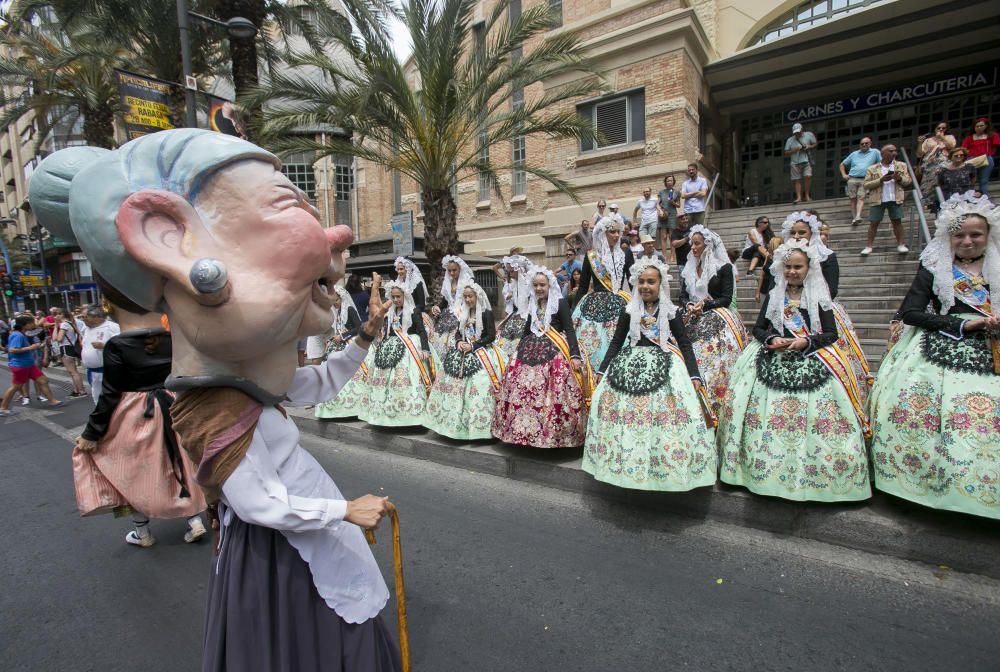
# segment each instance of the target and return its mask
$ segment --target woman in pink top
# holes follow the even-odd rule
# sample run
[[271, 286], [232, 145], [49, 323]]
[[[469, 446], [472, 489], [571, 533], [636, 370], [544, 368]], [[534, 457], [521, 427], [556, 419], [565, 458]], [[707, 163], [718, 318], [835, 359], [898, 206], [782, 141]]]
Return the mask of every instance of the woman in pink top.
[[977, 168], [978, 182], [978, 189], [981, 195], [987, 193], [988, 183], [995, 163], [994, 155], [1000, 142], [1000, 138], [987, 118], [980, 118], [975, 121], [969, 134], [963, 139], [961, 146], [967, 150], [970, 159], [984, 155], [988, 158], [985, 166]]

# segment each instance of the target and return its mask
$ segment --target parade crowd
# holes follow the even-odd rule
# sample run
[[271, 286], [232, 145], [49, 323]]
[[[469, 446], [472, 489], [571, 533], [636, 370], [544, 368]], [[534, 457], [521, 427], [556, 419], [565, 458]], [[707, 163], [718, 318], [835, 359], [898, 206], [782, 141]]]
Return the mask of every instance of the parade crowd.
[[[583, 469], [601, 481], [626, 488], [677, 492], [721, 482], [785, 499], [832, 502], [865, 500], [876, 489], [931, 507], [1000, 519], [1000, 345], [1000, 315], [993, 315], [990, 287], [1000, 281], [1000, 209], [973, 191], [953, 196], [940, 206], [934, 238], [921, 255], [921, 267], [896, 316], [899, 323], [878, 376], [873, 376], [847, 311], [837, 301], [840, 273], [836, 254], [827, 246], [829, 230], [812, 210], [789, 213], [774, 236], [765, 217], [748, 233], [744, 257], [759, 275], [761, 308], [749, 331], [735, 309], [736, 265], [717, 234], [700, 224], [669, 228], [689, 245], [673, 270], [650, 242], [640, 253], [620, 243], [626, 225], [613, 204], [605, 213], [599, 201], [596, 222], [566, 237], [573, 250], [556, 273], [515, 253], [501, 260], [504, 317], [495, 325], [489, 298], [461, 257], [447, 256], [440, 300], [435, 303], [421, 273], [409, 258], [396, 258], [396, 279], [383, 285], [390, 306], [385, 326], [357, 373], [336, 398], [315, 407], [317, 418], [356, 417], [376, 426], [423, 426], [453, 440], [494, 439], [535, 448], [583, 447]], [[310, 351], [328, 353], [345, 348], [361, 321], [348, 292], [338, 288], [330, 331], [315, 338]], [[670, 283], [679, 283], [679, 302], [671, 300]], [[673, 216], [657, 206], [648, 217]]]
[[[1000, 519], [1000, 325], [991, 294], [1000, 284], [1000, 209], [975, 189], [939, 200], [935, 231], [897, 316], [899, 324], [877, 377], [872, 375], [847, 311], [837, 301], [841, 270], [816, 211], [796, 208], [773, 235], [766, 217], [749, 230], [743, 254], [731, 255], [704, 220], [708, 186], [693, 163], [678, 190], [669, 176], [656, 199], [647, 189], [632, 211], [642, 230], [635, 245], [622, 240], [626, 224], [613, 203], [566, 238], [574, 247], [558, 275], [514, 250], [498, 264], [504, 317], [497, 323], [489, 297], [460, 256], [445, 256], [441, 290], [432, 293], [412, 259], [396, 258], [394, 280], [374, 276], [368, 297], [353, 275], [342, 288], [353, 233], [345, 225], [323, 229], [303, 194], [281, 172], [278, 157], [231, 136], [185, 127], [142, 136], [113, 151], [75, 146], [47, 156], [33, 174], [29, 198], [41, 224], [84, 248], [107, 307], [14, 316], [5, 343], [13, 382], [3, 395], [0, 414], [11, 415], [15, 395], [39, 394], [58, 407], [42, 370], [47, 358], [59, 358], [73, 381], [75, 397], [85, 394], [81, 361], [97, 403], [71, 455], [79, 514], [131, 515], [134, 527], [124, 539], [134, 547], [154, 546], [149, 518], [186, 519], [185, 542], [205, 537], [204, 511], [217, 534], [209, 581], [202, 669], [401, 669], [401, 655], [380, 614], [390, 595], [364, 535], [395, 510], [386, 497], [367, 494], [350, 501], [304, 447], [285, 405], [312, 405], [318, 418], [356, 417], [378, 427], [423, 426], [451, 440], [491, 439], [537, 449], [582, 448], [582, 467], [597, 480], [622, 488], [679, 492], [724, 482], [763, 495], [801, 501], [846, 502], [868, 499], [874, 488], [925, 506]], [[906, 177], [885, 144], [864, 185], [884, 205], [901, 201]], [[742, 255], [757, 274], [762, 307], [749, 331], [735, 309], [736, 259]], [[294, 366], [294, 341], [306, 335], [298, 364]]]

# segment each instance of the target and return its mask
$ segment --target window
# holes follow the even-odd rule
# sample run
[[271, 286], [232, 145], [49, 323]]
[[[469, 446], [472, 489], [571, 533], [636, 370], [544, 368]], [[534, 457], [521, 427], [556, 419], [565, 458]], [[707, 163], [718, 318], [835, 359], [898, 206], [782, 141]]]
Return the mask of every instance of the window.
[[615, 94], [576, 105], [577, 112], [586, 119], [590, 120], [600, 136], [595, 142], [581, 140], [580, 151], [589, 151], [644, 141], [645, 131], [644, 88]]
[[508, 8], [508, 20], [510, 24], [515, 23], [520, 18], [522, 10], [521, 4], [521, 0], [510, 0]]
[[302, 190], [311, 201], [316, 199], [316, 181], [312, 154], [305, 152], [299, 152], [289, 155], [283, 164], [281, 170], [292, 183]]
[[397, 213], [402, 212], [401, 176], [398, 170], [394, 170], [392, 174], [393, 206], [393, 213]]
[[334, 190], [335, 200], [340, 201], [350, 201], [350, 191], [354, 188], [353, 170], [350, 157], [338, 155], [334, 157]]
[[520, 196], [526, 194], [526, 172], [522, 167], [526, 161], [526, 140], [525, 136], [521, 135], [515, 137], [512, 142], [512, 163], [514, 167], [512, 179], [512, 192], [513, 196]]
[[880, 2], [882, 0], [809, 0], [783, 13], [769, 24], [758, 32], [750, 42], [748, 46], [764, 43], [789, 36], [799, 30], [803, 30], [826, 22], [840, 18], [850, 13]]
[[[488, 201], [491, 197], [492, 185], [489, 175], [486, 171], [480, 170], [478, 177], [478, 201]], [[484, 129], [479, 134], [478, 142], [479, 148], [478, 153], [478, 157], [481, 164], [488, 164], [490, 157], [488, 141], [488, 130]]]
[[297, 36], [303, 36], [303, 24], [308, 25], [314, 32], [317, 28], [318, 24], [318, 16], [315, 9], [307, 6], [301, 6], [297, 8], [299, 16], [298, 17], [298, 22], [290, 24], [289, 34]]
[[548, 0], [548, 3], [552, 19], [552, 27], [555, 28], [563, 25], [563, 13], [562, 0]]
[[486, 37], [485, 22], [480, 22], [472, 25], [473, 37], [474, 59], [479, 62], [482, 59], [485, 52], [486, 42]]

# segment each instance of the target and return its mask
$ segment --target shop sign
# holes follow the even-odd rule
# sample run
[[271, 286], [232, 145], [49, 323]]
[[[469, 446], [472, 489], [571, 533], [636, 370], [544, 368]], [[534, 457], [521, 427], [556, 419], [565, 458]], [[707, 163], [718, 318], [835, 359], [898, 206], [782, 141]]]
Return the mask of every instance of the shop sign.
[[997, 67], [975, 69], [949, 77], [923, 81], [916, 84], [873, 92], [863, 95], [835, 100], [819, 104], [800, 106], [785, 112], [784, 118], [787, 123], [806, 122], [828, 117], [893, 106], [981, 89], [998, 87]]

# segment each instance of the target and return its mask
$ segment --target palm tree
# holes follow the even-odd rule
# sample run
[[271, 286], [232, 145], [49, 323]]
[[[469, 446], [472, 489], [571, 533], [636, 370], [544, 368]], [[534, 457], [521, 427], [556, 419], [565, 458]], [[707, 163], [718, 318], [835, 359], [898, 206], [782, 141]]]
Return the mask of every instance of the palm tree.
[[[554, 138], [593, 138], [594, 130], [567, 102], [602, 90], [602, 81], [573, 34], [544, 37], [553, 20], [546, 4], [534, 6], [508, 22], [509, 0], [499, 0], [490, 12], [480, 33], [473, 34], [472, 23], [477, 0], [408, 0], [400, 14], [413, 40], [412, 62], [417, 84], [412, 85], [403, 66], [395, 57], [386, 21], [390, 8], [370, 0], [344, 0], [351, 23], [337, 22], [322, 27], [344, 54], [340, 59], [316, 52], [290, 55], [288, 71], [273, 73], [249, 98], [250, 103], [265, 106], [260, 129], [260, 141], [279, 152], [312, 151], [319, 158], [335, 154], [352, 155], [415, 179], [423, 198], [425, 251], [431, 266], [433, 291], [437, 294], [442, 276], [440, 261], [445, 255], [457, 253], [456, 205], [450, 191], [456, 175], [474, 171], [486, 177], [501, 200], [498, 172], [514, 170], [513, 161], [489, 159], [480, 149], [538, 134]], [[574, 187], [554, 172], [532, 162], [521, 162], [515, 167], [538, 177], [576, 199]], [[352, 140], [333, 137], [324, 144], [294, 130], [323, 125], [351, 130]], [[573, 81], [511, 105], [512, 93], [563, 75]]]
[[9, 56], [0, 58], [0, 84], [4, 84], [4, 91], [0, 98], [0, 128], [33, 112], [38, 128], [35, 147], [36, 152], [57, 124], [73, 124], [81, 117], [83, 121], [83, 133], [87, 144], [108, 148], [114, 147], [114, 121], [119, 112], [118, 92], [113, 69], [119, 65], [123, 52], [102, 35], [83, 26], [60, 27], [60, 17], [54, 13], [52, 23], [41, 17], [36, 26], [30, 21], [11, 22], [0, 32], [0, 43], [7, 48]]

